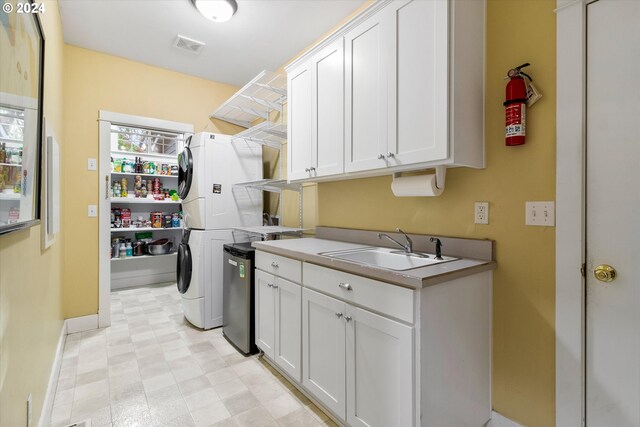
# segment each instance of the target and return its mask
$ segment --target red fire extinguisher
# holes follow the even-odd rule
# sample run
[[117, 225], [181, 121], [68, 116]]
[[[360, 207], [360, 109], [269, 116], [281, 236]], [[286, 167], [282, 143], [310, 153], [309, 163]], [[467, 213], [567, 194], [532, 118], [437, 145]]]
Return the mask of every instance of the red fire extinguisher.
[[505, 133], [507, 146], [525, 145], [526, 125], [526, 114], [527, 92], [526, 83], [523, 76], [527, 77], [531, 82], [532, 78], [520, 70], [530, 64], [526, 63], [508, 71], [508, 75], [509, 81], [506, 87], [506, 100], [503, 105], [505, 106]]

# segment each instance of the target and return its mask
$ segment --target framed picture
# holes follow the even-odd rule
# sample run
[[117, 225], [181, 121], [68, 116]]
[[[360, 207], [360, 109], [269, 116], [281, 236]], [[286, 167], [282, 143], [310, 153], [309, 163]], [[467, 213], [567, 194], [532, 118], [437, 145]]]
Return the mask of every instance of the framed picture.
[[0, 52], [2, 52], [2, 61], [0, 65], [0, 235], [34, 226], [40, 223], [41, 158], [43, 143], [43, 111], [44, 37], [38, 14], [32, 13], [16, 13], [14, 2], [8, 1], [14, 8], [4, 8], [0, 13]]
[[46, 249], [53, 244], [56, 235], [60, 229], [60, 151], [58, 142], [56, 138], [54, 130], [48, 125], [45, 118], [44, 127], [46, 136], [42, 162], [43, 166], [42, 187], [42, 224], [41, 228], [42, 234], [42, 249]]

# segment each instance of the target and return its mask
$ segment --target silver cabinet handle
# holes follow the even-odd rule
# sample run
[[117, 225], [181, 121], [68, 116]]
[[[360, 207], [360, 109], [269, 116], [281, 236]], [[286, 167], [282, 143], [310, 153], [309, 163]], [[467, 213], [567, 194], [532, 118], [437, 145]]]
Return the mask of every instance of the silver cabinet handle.
[[345, 322], [349, 322], [353, 319], [352, 318], [351, 316], [346, 316], [343, 318], [347, 321]]
[[279, 286], [274, 284], [272, 285], [273, 289], [277, 289], [278, 287]]
[[341, 282], [338, 286], [343, 289], [348, 291], [352, 291], [353, 289], [351, 285], [347, 283]]
[[335, 313], [335, 314], [337, 318], [340, 318], [344, 315], [341, 313]]
[[279, 266], [277, 262], [272, 262], [271, 265], [273, 268], [279, 268]]
[[385, 155], [383, 154], [378, 154], [377, 158], [379, 159], [383, 159], [383, 160], [385, 159]]
[[311, 172], [315, 171], [317, 169], [314, 167], [310, 167], [309, 170]]
[[394, 153], [390, 152], [388, 152], [387, 155], [388, 158], [393, 158], [395, 157]]
[[267, 285], [268, 287], [272, 287], [275, 285], [268, 283]]
[[306, 173], [310, 172], [310, 169], [309, 168], [305, 168], [305, 172], [308, 172]]

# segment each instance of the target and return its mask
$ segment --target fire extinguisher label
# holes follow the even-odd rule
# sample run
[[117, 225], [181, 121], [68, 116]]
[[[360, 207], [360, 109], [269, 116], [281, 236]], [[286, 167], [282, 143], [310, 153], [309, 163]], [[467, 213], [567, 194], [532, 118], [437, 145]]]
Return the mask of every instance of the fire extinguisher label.
[[517, 103], [506, 106], [506, 125], [505, 129], [506, 137], [525, 136], [526, 131], [525, 127], [526, 119], [526, 111], [525, 104], [521, 103]]

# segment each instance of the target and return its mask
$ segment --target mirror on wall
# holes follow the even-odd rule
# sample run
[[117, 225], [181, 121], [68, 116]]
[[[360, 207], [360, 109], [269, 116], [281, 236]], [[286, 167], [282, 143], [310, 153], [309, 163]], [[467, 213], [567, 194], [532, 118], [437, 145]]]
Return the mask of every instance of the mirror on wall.
[[44, 39], [38, 15], [34, 13], [18, 13], [18, 3], [11, 1], [5, 1], [0, 16], [0, 210], [0, 235], [39, 224], [40, 214], [40, 162], [42, 142], [42, 114]]

